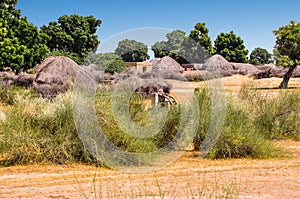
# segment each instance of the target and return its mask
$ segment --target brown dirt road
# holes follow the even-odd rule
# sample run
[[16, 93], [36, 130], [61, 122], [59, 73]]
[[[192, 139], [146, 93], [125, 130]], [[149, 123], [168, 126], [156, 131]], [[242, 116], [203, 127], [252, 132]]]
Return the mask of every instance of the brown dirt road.
[[276, 143], [280, 146], [284, 147], [291, 152], [292, 158], [260, 160], [250, 159], [214, 160], [206, 160], [199, 158], [197, 153], [193, 152], [187, 152], [176, 162], [156, 172], [140, 173], [129, 173], [90, 166], [82, 165], [41, 165], [19, 166], [4, 168], [0, 168], [0, 198], [109, 198], [192, 198], [193, 195], [196, 198], [225, 198], [226, 194], [230, 198], [260, 198], [264, 199], [271, 198], [300, 198], [300, 142], [290, 141], [283, 141]]

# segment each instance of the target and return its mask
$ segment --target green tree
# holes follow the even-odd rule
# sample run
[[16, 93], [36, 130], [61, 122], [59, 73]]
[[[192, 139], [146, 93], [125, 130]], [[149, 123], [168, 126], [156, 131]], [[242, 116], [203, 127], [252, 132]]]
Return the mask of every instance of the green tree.
[[46, 35], [42, 34], [37, 28], [37, 27], [27, 21], [27, 18], [21, 16], [21, 11], [16, 9], [15, 7], [18, 1], [16, 0], [3, 0], [0, 4], [0, 33], [1, 31], [0, 40], [0, 69], [3, 69], [5, 67], [11, 67], [18, 74], [21, 70], [25, 70], [33, 67], [44, 59], [48, 53], [48, 49], [46, 45]]
[[3, 27], [3, 23], [0, 23], [0, 67], [2, 71], [4, 67], [10, 67], [15, 70], [20, 68], [24, 63], [24, 56], [28, 53], [29, 53], [26, 47], [27, 46], [20, 45], [20, 43], [16, 37], [11, 39], [7, 37], [8, 31], [6, 27]]
[[182, 43], [185, 39], [186, 37], [185, 32], [184, 32], [180, 30], [176, 30], [166, 34], [167, 41], [166, 42], [166, 50], [171, 51], [179, 51], [179, 50], [181, 47]]
[[168, 56], [169, 54], [169, 52], [166, 47], [166, 41], [158, 41], [152, 45], [151, 48], [151, 49], [154, 53], [154, 57], [159, 58], [163, 58], [164, 56]]
[[150, 58], [150, 57], [148, 54], [148, 47], [144, 43], [133, 40], [126, 39], [119, 42], [117, 48], [115, 49], [115, 53], [120, 56], [121, 56], [124, 62], [139, 62], [144, 61]]
[[182, 44], [186, 37], [185, 32], [184, 32], [180, 30], [175, 30], [171, 32], [166, 34], [167, 41], [163, 41], [157, 42], [154, 44], [153, 44], [151, 48], [154, 53], [154, 56], [157, 58], [161, 58], [165, 56], [169, 56], [176, 60], [177, 62], [181, 63], [183, 60], [182, 56], [180, 56]]
[[112, 52], [102, 53], [98, 53], [98, 54], [91, 52], [88, 57], [85, 61], [86, 66], [87, 65], [91, 64], [95, 64], [96, 66], [95, 70], [104, 70], [109, 67], [110, 63], [115, 60], [122, 60], [122, 57]]
[[171, 57], [177, 61], [179, 63], [186, 63], [186, 61], [182, 55], [182, 44], [186, 37], [185, 32], [184, 32], [180, 30], [176, 30], [166, 34], [167, 41], [166, 42], [166, 49], [168, 52], [168, 54], [167, 55]]
[[231, 62], [236, 62], [245, 63], [249, 62], [247, 57], [248, 51], [244, 45], [244, 42], [241, 37], [236, 35], [232, 30], [230, 33], [220, 33], [217, 37], [214, 43], [215, 43], [215, 49], [216, 53], [222, 56], [226, 59]]
[[271, 54], [265, 49], [261, 48], [257, 47], [259, 48], [256, 48], [252, 51], [250, 55], [250, 59], [249, 61], [251, 64], [258, 65], [268, 64], [271, 63], [272, 59], [272, 54]]
[[97, 19], [92, 16], [87, 16], [85, 17], [73, 14], [69, 16], [66, 15], [59, 17], [58, 22], [50, 22], [48, 26], [42, 26], [41, 29], [47, 36], [47, 45], [51, 51], [57, 51], [66, 52], [79, 57], [83, 61], [84, 58], [88, 56], [89, 52], [95, 51], [100, 42], [96, 33], [97, 29], [101, 24], [101, 20]]
[[214, 49], [211, 40], [209, 36], [209, 31], [205, 23], [197, 23], [187, 37], [184, 32], [180, 30], [176, 30], [171, 32], [166, 35], [167, 41], [156, 42], [152, 47], [155, 57], [162, 57], [167, 55], [171, 57], [181, 64], [189, 62], [204, 62], [210, 55], [214, 54]]
[[288, 25], [283, 26], [278, 29], [273, 31], [276, 37], [276, 41], [275, 48], [278, 53], [277, 62], [278, 65], [289, 68], [288, 72], [284, 75], [283, 80], [280, 85], [279, 88], [283, 88], [283, 89], [288, 87], [288, 83], [293, 72], [297, 65], [300, 65], [300, 23], [296, 23], [295, 21], [291, 21]]
[[125, 62], [121, 59], [116, 59], [110, 62], [105, 70], [106, 73], [114, 74], [115, 73], [120, 73], [124, 71], [125, 71], [126, 67], [125, 66]]
[[198, 23], [194, 26], [194, 30], [191, 31], [188, 38], [185, 39], [182, 46], [183, 46], [182, 50], [184, 55], [190, 60], [195, 63], [199, 63], [203, 62], [209, 57], [215, 53], [215, 51], [212, 44], [211, 39], [209, 35], [209, 31], [205, 23]]

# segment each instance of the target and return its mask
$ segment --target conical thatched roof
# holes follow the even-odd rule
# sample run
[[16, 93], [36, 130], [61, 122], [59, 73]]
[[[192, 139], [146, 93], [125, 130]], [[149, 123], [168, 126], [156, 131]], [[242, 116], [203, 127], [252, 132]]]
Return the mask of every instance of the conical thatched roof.
[[44, 97], [50, 98], [54, 97], [58, 94], [67, 90], [71, 87], [78, 72], [80, 68], [74, 61], [67, 57], [61, 56], [51, 56], [44, 60], [41, 64], [36, 67], [36, 77], [34, 81], [34, 88], [36, 92]]
[[170, 93], [171, 89], [172, 89], [172, 85], [164, 81], [161, 81], [147, 80], [144, 79], [140, 81], [140, 84], [136, 90], [136, 92], [143, 93], [147, 95], [150, 95], [154, 93], [154, 92], [158, 92], [159, 89], [163, 89], [164, 93]]
[[152, 61], [152, 67], [153, 65], [152, 73], [154, 76], [157, 75], [165, 79], [173, 79], [185, 81], [185, 79], [182, 75], [182, 73], [184, 70], [184, 69], [177, 61], [172, 58], [168, 56], [166, 56], [162, 58], [154, 58]]
[[166, 56], [160, 59], [154, 59], [152, 62], [154, 72], [155, 71], [166, 71], [183, 72], [184, 70], [184, 69], [177, 61], [172, 58], [168, 56]]
[[222, 76], [226, 76], [234, 74], [233, 73], [233, 67], [225, 58], [220, 55], [214, 55], [205, 62], [202, 67], [205, 70], [219, 74]]

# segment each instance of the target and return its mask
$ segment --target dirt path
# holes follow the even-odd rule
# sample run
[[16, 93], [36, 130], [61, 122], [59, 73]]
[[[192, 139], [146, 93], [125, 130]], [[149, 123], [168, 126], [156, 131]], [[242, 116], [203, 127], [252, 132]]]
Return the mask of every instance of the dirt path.
[[114, 198], [163, 198], [193, 198], [209, 198], [213, 196], [225, 197], [226, 195], [230, 198], [300, 198], [300, 142], [287, 141], [277, 143], [292, 152], [292, 157], [284, 159], [257, 160], [253, 159], [214, 160], [204, 160], [199, 158], [197, 153], [193, 152], [188, 152], [175, 163], [154, 173], [127, 173], [101, 168], [96, 168], [92, 166], [80, 165], [43, 165], [19, 166], [0, 169], [0, 198]]

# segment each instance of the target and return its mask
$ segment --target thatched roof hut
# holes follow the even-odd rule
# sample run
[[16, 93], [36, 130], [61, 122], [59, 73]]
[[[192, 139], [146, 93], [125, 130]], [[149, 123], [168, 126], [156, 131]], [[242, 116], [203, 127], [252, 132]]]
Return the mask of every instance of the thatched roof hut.
[[205, 70], [207, 70], [214, 73], [218, 74], [222, 76], [229, 76], [234, 74], [233, 70], [233, 66], [223, 57], [220, 55], [214, 55], [205, 62], [202, 67]]
[[254, 76], [258, 73], [259, 69], [255, 66], [251, 64], [243, 63], [232, 63], [234, 62], [230, 63], [233, 67], [235, 71], [236, 74], [246, 75], [254, 77], [252, 76]]
[[33, 84], [34, 88], [36, 92], [44, 97], [51, 98], [56, 97], [59, 93], [67, 91], [72, 85], [80, 68], [74, 61], [67, 57], [61, 56], [51, 56], [46, 59], [39, 65], [35, 68], [36, 72], [36, 77]]
[[184, 70], [184, 69], [177, 61], [172, 58], [168, 56], [166, 56], [160, 59], [156, 59], [152, 61], [153, 67], [153, 71], [168, 71], [179, 72], [183, 72]]
[[300, 66], [298, 66], [294, 69], [293, 73], [293, 77], [300, 77]]
[[164, 93], [168, 93], [169, 94], [172, 88], [172, 85], [164, 81], [160, 81], [146, 80], [144, 79], [140, 81], [138, 87], [135, 92], [142, 93], [146, 95], [150, 95], [156, 92], [158, 92], [159, 89], [163, 89]]
[[153, 65], [152, 71], [152, 75], [156, 76], [157, 75], [165, 79], [174, 79], [178, 80], [185, 81], [185, 79], [182, 75], [182, 73], [184, 70], [184, 69], [177, 61], [172, 58], [168, 56], [166, 56], [162, 58], [156, 58], [152, 60], [152, 67]]

